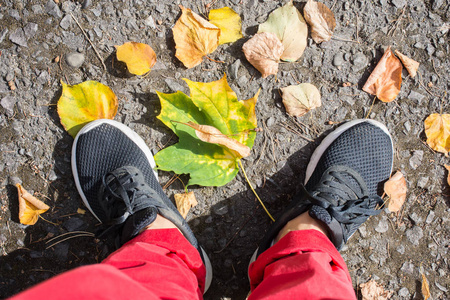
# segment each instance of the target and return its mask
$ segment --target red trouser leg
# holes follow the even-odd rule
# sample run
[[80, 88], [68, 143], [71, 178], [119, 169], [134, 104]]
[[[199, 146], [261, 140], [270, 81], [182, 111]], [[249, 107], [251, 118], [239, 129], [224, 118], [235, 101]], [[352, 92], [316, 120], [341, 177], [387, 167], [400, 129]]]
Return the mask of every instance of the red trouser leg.
[[250, 265], [249, 274], [252, 292], [248, 300], [261, 299], [356, 299], [350, 276], [344, 261], [334, 246], [325, 235], [315, 230], [291, 231], [273, 246], [260, 255], [256, 261]]
[[145, 231], [113, 253], [100, 264], [82, 267], [60, 275], [36, 286], [14, 297], [13, 300], [22, 299], [115, 299], [202, 299], [206, 271], [198, 252], [181, 234], [177, 229], [146, 230]]

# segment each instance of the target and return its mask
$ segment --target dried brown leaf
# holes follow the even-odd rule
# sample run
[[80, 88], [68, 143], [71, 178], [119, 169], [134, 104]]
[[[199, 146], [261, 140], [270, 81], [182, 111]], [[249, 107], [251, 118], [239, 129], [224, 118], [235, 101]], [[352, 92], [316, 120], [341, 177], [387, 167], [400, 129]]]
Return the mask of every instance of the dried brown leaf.
[[395, 50], [396, 55], [399, 57], [405, 67], [412, 78], [414, 78], [415, 77], [420, 64], [416, 61], [399, 52], [398, 50]]
[[424, 300], [428, 300], [431, 296], [431, 295], [428, 283], [426, 277], [424, 273], [421, 273], [422, 277], [422, 288], [421, 286], [422, 293]]
[[384, 184], [384, 189], [385, 193], [389, 196], [389, 200], [388, 209], [392, 212], [396, 212], [400, 210], [402, 206], [406, 199], [407, 188], [406, 181], [403, 175], [399, 170]]
[[392, 296], [393, 292], [384, 290], [383, 286], [379, 284], [374, 280], [372, 280], [365, 283], [361, 284], [360, 285], [361, 292], [362, 298], [364, 300], [386, 300], [388, 299]]
[[399, 59], [393, 54], [389, 46], [371, 74], [362, 89], [370, 94], [376, 95], [378, 99], [384, 102], [390, 102], [394, 100], [400, 91], [401, 84], [402, 80], [401, 75], [402, 69], [402, 65]]
[[284, 50], [284, 46], [275, 34], [267, 32], [262, 32], [257, 34], [243, 45], [243, 50], [245, 55], [247, 59], [257, 70], [261, 72], [263, 78], [264, 78], [270, 75], [276, 75], [278, 71], [278, 65], [282, 54]]
[[333, 13], [325, 4], [317, 2], [312, 0], [308, 0], [304, 8], [304, 16], [306, 21], [310, 26], [311, 36], [316, 43], [319, 43], [330, 40], [333, 34], [334, 30], [336, 26], [336, 21]]
[[187, 193], [175, 194], [174, 196], [177, 208], [180, 213], [183, 217], [185, 219], [190, 209], [191, 208], [197, 205], [198, 203], [193, 192], [192, 191]]
[[242, 157], [246, 157], [250, 155], [250, 148], [234, 139], [231, 138], [223, 134], [216, 128], [212, 126], [206, 125], [201, 125], [191, 122], [182, 123], [194, 129], [196, 134], [199, 139], [203, 141], [208, 143], [212, 143], [222, 145], [230, 149], [235, 151]]
[[447, 170], [448, 172], [447, 179], [447, 183], [450, 187], [450, 166], [448, 165], [444, 165], [444, 166]]
[[39, 215], [47, 211], [50, 207], [32, 195], [26, 190], [18, 183], [16, 186], [18, 191], [19, 207], [19, 217], [20, 223], [27, 225], [33, 225], [38, 221]]

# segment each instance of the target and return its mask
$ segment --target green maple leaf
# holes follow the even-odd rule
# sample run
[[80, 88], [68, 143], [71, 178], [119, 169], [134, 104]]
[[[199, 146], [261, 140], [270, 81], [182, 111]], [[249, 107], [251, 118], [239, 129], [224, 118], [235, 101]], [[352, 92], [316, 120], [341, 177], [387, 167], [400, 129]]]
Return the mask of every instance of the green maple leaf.
[[259, 92], [253, 98], [243, 101], [238, 101], [237, 96], [229, 86], [225, 74], [222, 79], [208, 83], [194, 82], [184, 78], [190, 89], [190, 97], [179, 91], [172, 94], [157, 93], [161, 103], [161, 112], [158, 118], [180, 138], [178, 143], [162, 150], [154, 156], [159, 170], [172, 171], [178, 174], [190, 174], [189, 186], [195, 184], [206, 186], [220, 186], [224, 185], [233, 179], [239, 171], [238, 163], [241, 156], [236, 152], [224, 146], [201, 141], [197, 136], [194, 129], [181, 123], [191, 122], [202, 125], [214, 126], [223, 134], [251, 148], [257, 133], [253, 131], [257, 126], [255, 111], [255, 106]]

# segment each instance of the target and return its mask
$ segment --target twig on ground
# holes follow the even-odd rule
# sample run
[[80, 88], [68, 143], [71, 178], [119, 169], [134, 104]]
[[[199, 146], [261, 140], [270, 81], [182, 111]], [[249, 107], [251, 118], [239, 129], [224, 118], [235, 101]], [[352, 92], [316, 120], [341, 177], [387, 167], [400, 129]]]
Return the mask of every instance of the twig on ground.
[[433, 68], [435, 72], [439, 78], [440, 80], [441, 78], [441, 77], [436, 69], [434, 60], [432, 59], [431, 58]]
[[405, 11], [405, 9], [404, 7], [400, 15], [395, 22], [396, 22], [393, 28], [389, 31], [387, 35], [389, 36], [389, 35], [393, 36], [398, 27], [398, 26], [402, 19]]
[[310, 142], [313, 142], [313, 140], [301, 134], [301, 133], [294, 129], [289, 127], [288, 124], [283, 123], [280, 125], [289, 131], [298, 135], [302, 138]]
[[420, 72], [416, 72], [418, 73], [420, 78], [419, 81], [419, 85], [421, 85], [431, 96], [436, 97], [438, 97], [434, 94], [429, 90], [428, 89], [423, 83], [422, 80], [422, 76]]
[[81, 25], [72, 13], [71, 11], [70, 13], [71, 15], [74, 20], [78, 26], [81, 30], [85, 37], [91, 45], [94, 51], [101, 62], [102, 65], [104, 69], [104, 71], [108, 71], [107, 70], [106, 66], [101, 56], [97, 50], [93, 43], [89, 38], [85, 31]]
[[226, 63], [223, 61], [218, 61], [211, 58], [207, 56], [204, 57], [211, 61], [218, 63]]
[[349, 40], [351, 39], [346, 39], [335, 36], [331, 37], [332, 40], [334, 40], [346, 42], [351, 42], [360, 44], [360, 42], [359, 41]]
[[370, 108], [365, 117], [366, 120], [368, 118], [371, 111], [374, 105], [374, 103], [377, 97], [375, 96], [373, 100]]

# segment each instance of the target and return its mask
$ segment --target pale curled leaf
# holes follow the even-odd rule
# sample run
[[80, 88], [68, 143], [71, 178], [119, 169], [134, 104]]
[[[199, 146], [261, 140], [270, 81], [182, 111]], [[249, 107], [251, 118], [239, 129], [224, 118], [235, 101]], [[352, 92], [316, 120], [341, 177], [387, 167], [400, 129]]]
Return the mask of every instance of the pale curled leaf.
[[258, 33], [266, 32], [275, 34], [278, 38], [283, 46], [284, 47], [280, 58], [285, 61], [293, 62], [299, 59], [305, 50], [307, 42], [308, 29], [305, 21], [298, 9], [294, 6], [292, 1], [290, 1], [283, 6], [271, 12], [266, 22], [258, 26]]
[[400, 210], [406, 199], [407, 187], [406, 181], [403, 175], [400, 171], [397, 171], [389, 180], [384, 183], [384, 189], [385, 193], [389, 196], [389, 200], [388, 209], [392, 212], [396, 212]]
[[302, 116], [308, 112], [312, 109], [316, 108], [321, 106], [321, 96], [319, 90], [313, 85], [309, 83], [303, 83], [298, 85], [281, 88], [282, 94], [282, 100], [287, 112], [289, 115], [298, 117]]
[[306, 21], [310, 26], [311, 36], [316, 43], [319, 43], [330, 40], [333, 34], [336, 24], [335, 18], [333, 13], [325, 4], [317, 2], [312, 0], [308, 0], [304, 8], [304, 16]]
[[149, 72], [156, 62], [156, 55], [152, 48], [147, 44], [132, 42], [128, 42], [120, 46], [116, 46], [116, 55], [118, 60], [126, 63], [128, 70], [131, 74], [139, 75], [143, 75]]
[[183, 217], [185, 219], [188, 214], [190, 209], [198, 204], [197, 199], [196, 201], [195, 195], [193, 191], [186, 193], [176, 194], [174, 195], [176, 206], [178, 210]]
[[278, 71], [278, 67], [280, 58], [283, 52], [284, 48], [277, 36], [272, 33], [262, 32], [264, 33], [258, 33], [252, 38], [246, 42], [243, 46], [243, 50], [247, 60], [259, 71], [261, 72], [263, 78], [264, 78], [270, 75], [276, 75]]
[[229, 137], [225, 135], [219, 130], [213, 126], [205, 125], [201, 125], [191, 122], [182, 123], [195, 129], [195, 133], [199, 139], [205, 142], [210, 143], [222, 145], [226, 147], [231, 150], [236, 151], [240, 157], [246, 157], [250, 155], [250, 149], [248, 146], [244, 145], [236, 140]]
[[219, 9], [214, 9], [210, 11], [209, 16], [210, 23], [216, 26], [220, 29], [219, 44], [231, 43], [243, 37], [241, 30], [241, 19], [239, 15], [232, 9], [228, 7], [224, 7]]
[[376, 97], [384, 102], [390, 102], [394, 100], [398, 94], [399, 94], [402, 80], [401, 75], [402, 69], [402, 65], [398, 58], [394, 56], [389, 46], [371, 74], [363, 87], [363, 90], [370, 94], [378, 96]]
[[189, 9], [180, 5], [182, 12], [182, 14], [172, 29], [175, 42], [176, 50], [175, 56], [188, 68], [194, 67], [202, 62], [203, 57], [212, 52], [218, 47], [219, 41], [220, 29], [207, 21]]
[[19, 207], [19, 217], [20, 223], [27, 225], [33, 225], [38, 221], [39, 215], [45, 212], [49, 209], [49, 206], [44, 203], [32, 195], [27, 191], [19, 184], [16, 185], [18, 191]]
[[427, 144], [434, 150], [443, 153], [447, 156], [450, 149], [450, 114], [431, 114], [425, 119], [424, 123], [425, 129], [425, 133], [427, 137]]
[[383, 286], [379, 284], [374, 280], [372, 280], [365, 283], [361, 284], [360, 285], [361, 292], [362, 298], [364, 300], [386, 300], [390, 298], [394, 292], [390, 291], [386, 291], [383, 287]]
[[400, 59], [410, 75], [413, 79], [415, 77], [420, 64], [416, 61], [410, 58], [396, 50], [395, 51], [395, 52]]

